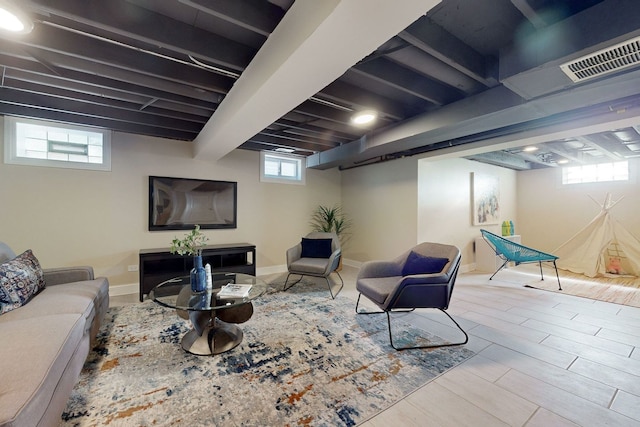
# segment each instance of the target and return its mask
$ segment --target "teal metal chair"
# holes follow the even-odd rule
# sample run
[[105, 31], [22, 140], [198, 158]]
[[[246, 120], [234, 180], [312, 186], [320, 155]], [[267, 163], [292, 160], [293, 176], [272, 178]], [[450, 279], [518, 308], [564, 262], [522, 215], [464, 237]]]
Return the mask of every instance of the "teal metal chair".
[[483, 229], [481, 231], [483, 238], [495, 252], [503, 261], [502, 265], [493, 273], [489, 280], [490, 280], [501, 270], [506, 266], [508, 262], [514, 262], [516, 265], [528, 263], [539, 263], [541, 276], [541, 280], [544, 280], [542, 268], [542, 262], [552, 262], [555, 270], [560, 291], [562, 289], [560, 283], [556, 261], [559, 257], [511, 241]]

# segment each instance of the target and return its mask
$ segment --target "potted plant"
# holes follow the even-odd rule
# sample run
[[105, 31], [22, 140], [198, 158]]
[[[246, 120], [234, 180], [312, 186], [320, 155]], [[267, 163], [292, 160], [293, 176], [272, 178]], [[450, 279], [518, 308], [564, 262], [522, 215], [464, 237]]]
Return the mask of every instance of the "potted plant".
[[200, 226], [195, 224], [195, 228], [185, 235], [183, 239], [174, 238], [171, 243], [170, 253], [175, 254], [192, 256], [194, 261], [194, 266], [190, 273], [190, 278], [191, 288], [193, 292], [202, 292], [206, 290], [206, 272], [203, 266], [201, 253], [204, 246], [208, 239], [200, 230]]
[[313, 231], [328, 232], [334, 232], [338, 237], [342, 247], [346, 242], [349, 234], [348, 229], [352, 226], [352, 222], [347, 217], [340, 205], [335, 205], [331, 207], [320, 205], [315, 209], [312, 215], [310, 223], [312, 227]]

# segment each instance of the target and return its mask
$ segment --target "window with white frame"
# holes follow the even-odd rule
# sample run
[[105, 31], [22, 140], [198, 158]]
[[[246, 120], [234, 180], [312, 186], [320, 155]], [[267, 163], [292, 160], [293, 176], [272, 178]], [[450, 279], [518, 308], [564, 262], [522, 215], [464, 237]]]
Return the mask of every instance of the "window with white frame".
[[305, 159], [301, 157], [288, 154], [266, 152], [261, 151], [261, 181], [266, 182], [274, 182], [298, 184], [305, 184]]
[[586, 165], [571, 167], [564, 167], [562, 170], [562, 184], [572, 184], [617, 181], [629, 181], [629, 165], [627, 161], [621, 161], [619, 162], [603, 163]]
[[84, 169], [107, 171], [111, 170], [110, 139], [110, 131], [97, 128], [38, 120], [5, 116], [4, 121], [5, 133], [5, 163], [38, 166]]

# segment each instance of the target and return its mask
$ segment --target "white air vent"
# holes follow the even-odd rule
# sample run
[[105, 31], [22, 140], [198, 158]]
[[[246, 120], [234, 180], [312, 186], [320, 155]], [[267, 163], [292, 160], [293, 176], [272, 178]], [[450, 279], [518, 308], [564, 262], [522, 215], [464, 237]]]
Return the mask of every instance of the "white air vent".
[[561, 65], [561, 70], [575, 82], [580, 82], [585, 80], [614, 72], [640, 63], [640, 37], [635, 38]]

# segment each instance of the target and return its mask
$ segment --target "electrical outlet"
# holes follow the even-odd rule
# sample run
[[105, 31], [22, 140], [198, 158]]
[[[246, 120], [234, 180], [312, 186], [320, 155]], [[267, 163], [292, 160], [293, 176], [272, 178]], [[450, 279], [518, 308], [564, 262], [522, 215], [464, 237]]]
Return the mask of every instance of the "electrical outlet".
[[129, 272], [134, 272], [138, 271], [138, 265], [129, 265], [127, 268]]

